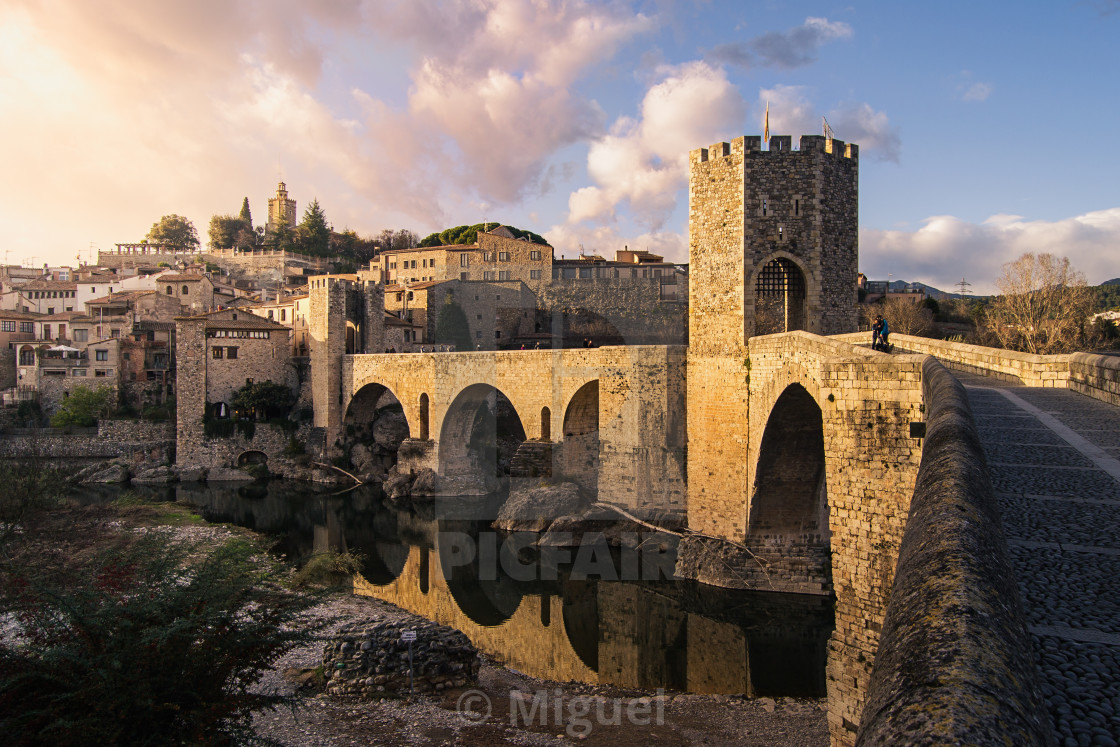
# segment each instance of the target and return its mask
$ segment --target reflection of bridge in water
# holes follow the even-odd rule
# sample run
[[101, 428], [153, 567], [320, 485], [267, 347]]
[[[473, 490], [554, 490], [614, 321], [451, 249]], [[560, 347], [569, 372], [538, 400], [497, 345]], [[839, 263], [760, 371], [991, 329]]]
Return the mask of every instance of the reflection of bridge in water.
[[355, 589], [466, 633], [479, 648], [517, 670], [545, 679], [648, 689], [662, 688], [699, 693], [739, 693], [780, 696], [824, 696], [826, 647], [831, 628], [831, 602], [820, 597], [722, 590], [687, 582], [637, 582], [578, 579], [567, 569], [529, 563], [521, 566], [538, 576], [532, 581], [514, 581], [500, 569], [486, 569], [479, 559], [488, 553], [463, 553], [463, 548], [504, 542], [501, 534], [468, 532], [465, 522], [447, 526], [441, 521], [432, 546], [378, 545], [380, 560], [367, 564], [367, 577], [356, 581]]

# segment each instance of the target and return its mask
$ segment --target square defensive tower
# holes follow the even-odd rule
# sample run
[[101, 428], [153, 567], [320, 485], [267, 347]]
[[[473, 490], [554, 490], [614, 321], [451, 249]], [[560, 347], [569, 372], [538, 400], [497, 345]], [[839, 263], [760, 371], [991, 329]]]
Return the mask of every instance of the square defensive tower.
[[858, 146], [822, 136], [801, 136], [799, 150], [792, 150], [791, 136], [773, 136], [765, 152], [759, 136], [747, 136], [691, 151], [689, 192], [690, 302], [690, 352], [706, 355], [734, 354], [753, 335], [803, 329], [820, 335], [856, 331], [858, 244]]

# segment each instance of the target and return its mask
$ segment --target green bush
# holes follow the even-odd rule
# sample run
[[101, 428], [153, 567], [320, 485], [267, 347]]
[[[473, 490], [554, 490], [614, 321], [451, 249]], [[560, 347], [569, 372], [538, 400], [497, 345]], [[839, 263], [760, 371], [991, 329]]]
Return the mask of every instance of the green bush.
[[3, 609], [18, 622], [18, 638], [0, 640], [0, 731], [17, 744], [127, 744], [134, 745], [259, 743], [252, 731], [252, 712], [291, 703], [291, 698], [252, 690], [255, 683], [285, 652], [311, 641], [320, 625], [299, 617], [316, 599], [280, 589], [271, 571], [261, 568], [257, 548], [245, 542], [231, 542], [217, 548], [171, 542], [152, 534], [128, 545], [109, 548], [79, 567], [5, 569]]
[[58, 410], [50, 421], [52, 427], [81, 426], [91, 426], [96, 424], [97, 417], [105, 412], [111, 399], [111, 390], [106, 386], [102, 386], [95, 390], [85, 385], [79, 385], [72, 390], [67, 398], [62, 401]]
[[360, 553], [329, 551], [312, 555], [292, 577], [291, 585], [296, 588], [316, 586], [336, 586], [345, 583], [350, 577], [363, 571], [365, 557]]

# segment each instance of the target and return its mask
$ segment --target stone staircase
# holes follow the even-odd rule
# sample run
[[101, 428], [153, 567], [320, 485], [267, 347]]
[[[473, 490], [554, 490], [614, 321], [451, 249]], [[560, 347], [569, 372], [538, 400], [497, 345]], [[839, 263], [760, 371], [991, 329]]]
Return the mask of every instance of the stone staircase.
[[520, 444], [510, 463], [510, 476], [527, 478], [546, 477], [552, 477], [553, 453], [554, 443], [546, 441], [526, 441]]

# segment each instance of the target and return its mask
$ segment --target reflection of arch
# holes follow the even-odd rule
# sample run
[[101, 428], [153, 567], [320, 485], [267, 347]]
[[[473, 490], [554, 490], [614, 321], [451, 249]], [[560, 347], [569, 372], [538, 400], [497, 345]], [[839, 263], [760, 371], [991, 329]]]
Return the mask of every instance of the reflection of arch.
[[540, 437], [542, 441], [551, 441], [551, 412], [548, 406], [542, 408], [541, 413]]
[[827, 545], [829, 538], [822, 411], [805, 387], [795, 383], [788, 386], [778, 398], [768, 418], [761, 442], [749, 510], [748, 536], [774, 538], [797, 538]]
[[755, 316], [754, 321], [754, 334], [761, 335], [805, 329], [807, 317], [806, 304], [807, 294], [805, 273], [790, 256], [778, 256], [763, 265], [756, 273], [754, 287]]
[[[443, 532], [440, 537], [439, 556], [442, 573], [449, 591], [462, 612], [476, 624], [491, 627], [499, 625], [512, 617], [522, 602], [522, 593], [517, 582], [504, 572], [490, 565], [500, 563], [497, 556], [487, 558], [488, 568], [480, 568], [480, 548], [485, 544], [501, 549], [504, 545], [500, 537], [491, 533], [482, 533], [475, 537], [459, 532]], [[471, 557], [471, 563], [461, 562]], [[489, 534], [493, 541], [487, 539]]]
[[562, 453], [564, 474], [585, 489], [593, 498], [597, 493], [600, 457], [599, 450], [599, 383], [597, 379], [583, 385], [570, 399], [565, 412], [563, 423], [563, 440]]
[[429, 433], [429, 398], [426, 393], [422, 393], [419, 402], [419, 440], [427, 440], [430, 438]]
[[364, 547], [364, 558], [361, 571], [362, 577], [373, 585], [381, 586], [391, 583], [401, 575], [408, 561], [410, 550], [409, 546], [398, 541], [376, 541], [370, 546]]
[[525, 431], [519, 415], [507, 397], [492, 385], [479, 383], [467, 386], [454, 399], [444, 416], [439, 437], [439, 473], [443, 476], [459, 475], [485, 479], [503, 473], [508, 474], [508, 461], [516, 450], [517, 445], [525, 440]]
[[241, 453], [238, 457], [237, 463], [239, 467], [250, 465], [263, 464], [267, 464], [268, 458], [266, 454], [262, 451], [256, 450], [248, 450]]
[[428, 548], [423, 547], [419, 549], [420, 554], [420, 558], [418, 574], [419, 576], [419, 589], [422, 594], [428, 594], [430, 585], [430, 553]]
[[565, 583], [563, 593], [562, 616], [566, 635], [572, 648], [583, 663], [593, 671], [598, 672], [599, 634], [599, 615], [597, 582], [590, 580], [584, 581], [569, 581]]

